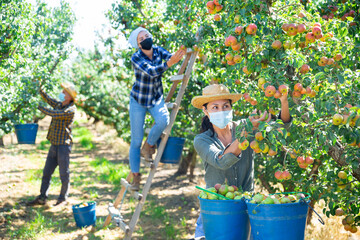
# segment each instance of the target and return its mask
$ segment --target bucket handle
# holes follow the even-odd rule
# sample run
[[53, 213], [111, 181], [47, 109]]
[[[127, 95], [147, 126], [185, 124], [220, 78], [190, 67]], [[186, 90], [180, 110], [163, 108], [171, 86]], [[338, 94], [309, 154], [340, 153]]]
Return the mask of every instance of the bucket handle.
[[299, 200], [301, 201], [301, 202], [306, 204], [306, 206], [307, 204], [309, 208], [310, 207], [310, 210], [311, 208], [313, 212], [319, 217], [318, 220], [322, 225], [325, 225], [325, 223], [321, 216], [310, 206], [311, 205], [307, 203], [305, 199], [303, 198]]
[[196, 188], [206, 192], [209, 193], [210, 193], [217, 196], [221, 199], [234, 200], [229, 198], [228, 198], [224, 196], [210, 191], [205, 189], [198, 186], [196, 186]]

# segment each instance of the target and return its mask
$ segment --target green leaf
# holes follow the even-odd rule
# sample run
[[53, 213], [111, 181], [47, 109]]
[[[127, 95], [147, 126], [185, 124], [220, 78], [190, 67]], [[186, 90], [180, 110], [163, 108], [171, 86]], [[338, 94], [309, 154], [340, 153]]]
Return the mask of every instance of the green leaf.
[[315, 79], [318, 80], [320, 80], [325, 78], [325, 73], [323, 72], [319, 72], [315, 75]]

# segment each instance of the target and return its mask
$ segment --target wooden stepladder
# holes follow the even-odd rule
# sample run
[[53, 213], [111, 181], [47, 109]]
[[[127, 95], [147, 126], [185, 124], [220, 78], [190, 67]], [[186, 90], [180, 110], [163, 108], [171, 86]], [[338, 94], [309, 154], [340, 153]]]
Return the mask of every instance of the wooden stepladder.
[[[126, 179], [121, 179], [122, 187], [113, 204], [111, 202], [108, 208], [109, 214], [104, 222], [104, 226], [108, 225], [112, 219], [115, 221], [116, 225], [120, 227], [125, 233], [124, 239], [130, 240], [133, 233], [149, 191], [157, 168], [165, 148], [170, 133], [175, 121], [182, 100], [191, 75], [196, 58], [198, 54], [198, 51], [192, 51], [191, 49], [187, 49], [186, 56], [182, 63], [177, 75], [172, 76], [170, 79], [173, 83], [165, 100], [168, 109], [171, 109], [170, 118], [170, 122], [162, 134], [160, 144], [157, 150], [156, 156], [152, 164], [150, 162], [150, 170], [145, 185], [143, 186], [142, 193], [136, 192], [132, 192], [129, 190], [134, 198], [139, 200], [128, 226], [124, 221], [119, 210], [117, 208], [122, 201], [126, 193], [130, 186], [130, 182], [132, 179], [132, 173], [129, 174]], [[176, 99], [174, 103], [169, 103], [176, 90], [179, 83], [181, 83]]]

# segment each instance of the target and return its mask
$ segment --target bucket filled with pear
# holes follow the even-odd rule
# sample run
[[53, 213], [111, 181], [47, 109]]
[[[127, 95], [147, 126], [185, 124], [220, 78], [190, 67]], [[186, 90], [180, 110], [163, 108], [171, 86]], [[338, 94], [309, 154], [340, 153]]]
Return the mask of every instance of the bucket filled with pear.
[[296, 240], [304, 240], [306, 221], [308, 210], [308, 206], [310, 194], [302, 192], [291, 192], [289, 193], [263, 194], [259, 193], [255, 194], [249, 199], [246, 201], [247, 209], [251, 226], [251, 232], [254, 239], [280, 240], [284, 239], [285, 240], [289, 239]]
[[244, 192], [238, 187], [234, 185], [220, 184], [215, 184], [215, 186], [204, 189], [197, 187], [198, 189], [202, 190], [199, 195], [199, 198], [205, 199], [216, 200], [235, 200], [250, 199], [251, 197], [251, 193], [249, 192]]
[[209, 240], [248, 240], [250, 236], [250, 225], [245, 199], [251, 199], [251, 193], [242, 191], [238, 187], [225, 184], [217, 184], [213, 187], [206, 188], [206, 189], [196, 186], [197, 189], [201, 190], [198, 197], [200, 204], [200, 215], [206, 239]]

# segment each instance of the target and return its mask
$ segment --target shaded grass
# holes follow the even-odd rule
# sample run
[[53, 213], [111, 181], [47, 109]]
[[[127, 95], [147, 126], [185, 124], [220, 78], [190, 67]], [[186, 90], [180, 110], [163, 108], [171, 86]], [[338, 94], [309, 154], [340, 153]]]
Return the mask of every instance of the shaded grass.
[[46, 139], [46, 140], [41, 141], [39, 145], [37, 147], [38, 150], [48, 150], [50, 148], [51, 142], [50, 144], [49, 140]]
[[[160, 233], [162, 239], [181, 239], [183, 235], [186, 231], [185, 229], [186, 225], [186, 218], [184, 217], [180, 222], [176, 222], [174, 218], [167, 211], [166, 207], [158, 204], [160, 203], [155, 199], [149, 197], [146, 202], [143, 210], [143, 214], [147, 216], [147, 218], [151, 219], [153, 225], [158, 226], [162, 226], [160, 231], [158, 231], [155, 233], [151, 233], [147, 236], [144, 235], [144, 239], [152, 239], [155, 237], [159, 237]], [[141, 228], [138, 233], [143, 233]], [[152, 234], [157, 234], [155, 235]]]
[[[25, 181], [28, 182], [41, 182], [42, 177], [43, 173], [43, 169], [31, 169], [26, 171], [26, 176]], [[51, 185], [54, 186], [59, 186], [61, 185], [61, 181], [59, 175], [60, 174], [55, 174], [55, 171], [51, 178]]]
[[34, 217], [30, 222], [26, 222], [25, 224], [14, 230], [10, 229], [8, 229], [9, 236], [13, 239], [35, 239], [40, 236], [44, 234], [49, 228], [53, 228], [54, 226], [58, 225], [58, 223], [53, 221], [52, 218], [45, 217], [42, 213], [42, 212], [37, 211], [33, 211], [33, 215]]
[[120, 188], [120, 186], [121, 178], [125, 178], [129, 174], [130, 170], [127, 164], [116, 163], [113, 163], [105, 158], [104, 157], [100, 158], [97, 157], [96, 159], [90, 162], [90, 167], [91, 165], [98, 174], [99, 174], [97, 178], [100, 182], [104, 182], [109, 183], [115, 186], [115, 188]]
[[92, 139], [93, 139], [93, 136], [90, 130], [85, 127], [77, 127], [79, 128], [74, 128], [73, 133], [74, 137], [79, 140], [80, 145], [87, 150], [91, 150], [95, 148], [95, 146]]

